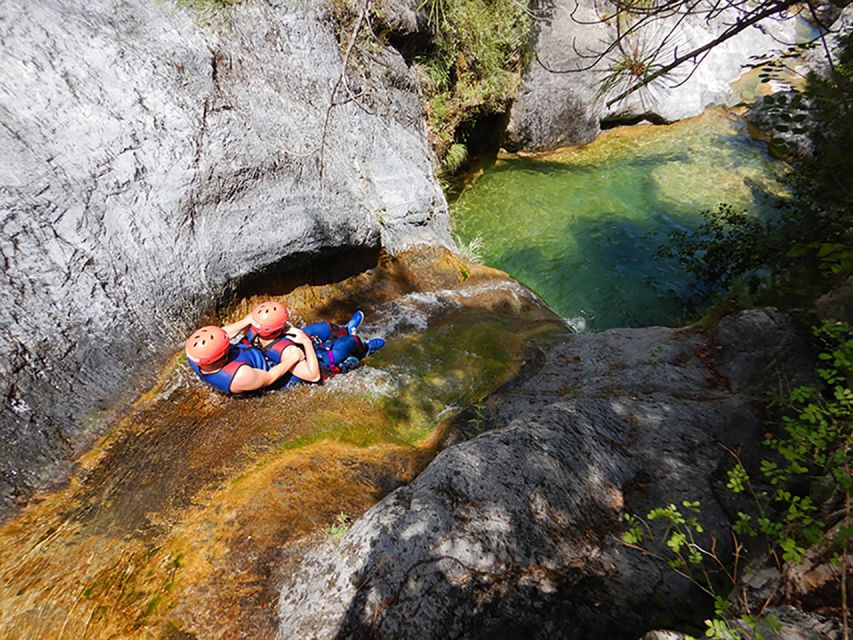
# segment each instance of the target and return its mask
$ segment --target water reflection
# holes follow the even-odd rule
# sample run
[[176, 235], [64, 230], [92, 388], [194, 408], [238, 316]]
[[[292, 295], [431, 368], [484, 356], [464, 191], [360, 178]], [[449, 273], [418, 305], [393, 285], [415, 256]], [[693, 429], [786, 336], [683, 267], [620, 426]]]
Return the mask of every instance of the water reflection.
[[751, 139], [737, 116], [722, 110], [710, 110], [702, 117], [664, 127], [645, 125], [607, 131], [591, 145], [524, 157], [503, 157], [465, 188], [453, 206], [454, 226], [463, 242], [479, 236], [483, 239], [482, 257], [487, 264], [504, 270], [540, 294], [564, 318], [583, 318], [577, 324], [594, 331], [617, 326], [677, 325], [706, 301], [676, 260], [653, 257], [672, 229], [692, 229], [700, 222], [700, 211], [725, 203], [762, 212], [771, 206], [765, 193], [780, 191], [776, 174], [782, 166], [767, 155], [762, 144]]

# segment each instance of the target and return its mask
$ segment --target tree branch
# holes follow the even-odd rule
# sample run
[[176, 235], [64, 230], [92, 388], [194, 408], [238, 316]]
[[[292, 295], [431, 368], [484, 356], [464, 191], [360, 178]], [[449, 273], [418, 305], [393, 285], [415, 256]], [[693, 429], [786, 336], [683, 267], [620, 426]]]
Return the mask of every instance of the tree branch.
[[739, 20], [717, 37], [703, 45], [677, 58], [672, 62], [662, 67], [640, 80], [605, 104], [609, 107], [691, 59], [715, 47], [762, 20], [786, 10], [795, 4], [799, 0], [782, 0]]

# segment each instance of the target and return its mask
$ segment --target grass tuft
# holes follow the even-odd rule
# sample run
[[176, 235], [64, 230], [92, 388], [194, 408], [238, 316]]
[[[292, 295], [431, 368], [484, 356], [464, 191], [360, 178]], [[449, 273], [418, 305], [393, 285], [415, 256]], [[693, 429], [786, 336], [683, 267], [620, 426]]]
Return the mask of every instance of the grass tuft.
[[344, 538], [352, 526], [352, 518], [345, 513], [341, 512], [336, 515], [335, 521], [332, 525], [323, 528], [323, 532], [331, 539], [337, 542]]
[[459, 256], [470, 263], [479, 264], [483, 263], [482, 253], [484, 242], [482, 236], [477, 235], [467, 242], [462, 241], [459, 237], [454, 236], [454, 240], [457, 244]]

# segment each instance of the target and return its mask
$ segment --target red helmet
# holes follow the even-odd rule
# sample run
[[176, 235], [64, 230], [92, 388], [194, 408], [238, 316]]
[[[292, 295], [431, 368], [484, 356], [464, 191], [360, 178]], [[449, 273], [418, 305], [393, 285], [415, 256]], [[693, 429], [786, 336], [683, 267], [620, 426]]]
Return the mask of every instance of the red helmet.
[[191, 361], [201, 366], [205, 366], [213, 363], [225, 356], [230, 345], [229, 337], [225, 330], [218, 326], [206, 326], [193, 332], [186, 342], [186, 354]]
[[267, 301], [258, 305], [251, 313], [251, 323], [258, 335], [264, 339], [273, 335], [284, 328], [288, 321], [289, 315], [287, 309], [282, 304], [272, 301]]

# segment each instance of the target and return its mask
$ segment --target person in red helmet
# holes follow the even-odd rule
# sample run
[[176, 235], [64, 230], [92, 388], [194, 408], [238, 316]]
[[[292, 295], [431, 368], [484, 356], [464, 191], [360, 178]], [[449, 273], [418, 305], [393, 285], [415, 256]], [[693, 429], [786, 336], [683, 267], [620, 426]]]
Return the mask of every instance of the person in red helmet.
[[[324, 377], [355, 368], [361, 358], [385, 345], [383, 339], [375, 338], [365, 344], [354, 333], [364, 317], [359, 310], [345, 326], [339, 326], [326, 322], [317, 323], [302, 330], [289, 324], [289, 315], [285, 306], [273, 301], [260, 303], [249, 315], [236, 322], [222, 327], [209, 326], [196, 330], [186, 341], [186, 351], [190, 365], [200, 379], [223, 392], [233, 394], [256, 390], [275, 385], [288, 386], [292, 383], [320, 381]], [[235, 344], [230, 341], [242, 333], [246, 334], [245, 339]]]
[[[384, 340], [375, 338], [365, 343], [355, 334], [364, 317], [362, 311], [356, 311], [346, 325], [341, 326], [325, 321], [304, 327], [303, 332], [313, 339], [313, 354], [306, 351], [305, 363], [293, 368], [293, 376], [300, 382], [314, 382], [357, 367], [361, 359], [384, 346]], [[296, 346], [290, 335], [294, 328], [289, 323], [289, 315], [285, 306], [273, 301], [267, 301], [258, 305], [249, 316], [251, 325], [246, 337], [248, 343], [263, 351], [272, 366], [278, 364], [290, 348]], [[313, 366], [316, 358], [317, 367]]]
[[251, 316], [247, 316], [241, 320], [223, 327], [207, 326], [193, 332], [186, 341], [185, 349], [191, 367], [201, 380], [219, 390], [229, 394], [248, 392], [271, 386], [305, 362], [307, 353], [313, 353], [311, 338], [299, 329], [292, 328], [292, 343], [303, 346], [287, 350], [279, 362], [272, 367], [261, 350], [245, 343], [231, 344], [231, 339], [243, 332], [251, 323]]

